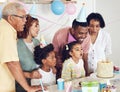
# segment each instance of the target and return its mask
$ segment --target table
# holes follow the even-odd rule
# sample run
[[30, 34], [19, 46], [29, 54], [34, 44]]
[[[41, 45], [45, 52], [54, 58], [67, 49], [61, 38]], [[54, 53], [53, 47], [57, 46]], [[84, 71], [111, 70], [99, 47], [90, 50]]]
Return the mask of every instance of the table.
[[[90, 81], [96, 81], [101, 82], [99, 81], [104, 80], [108, 81], [113, 84], [117, 87], [117, 91], [115, 92], [120, 92], [120, 74], [113, 74], [116, 75], [112, 78], [100, 78], [96, 77], [96, 74], [94, 73], [92, 74], [88, 77], [81, 78], [72, 80], [72, 81], [75, 85], [79, 85], [79, 82]], [[57, 85], [53, 85], [48, 87], [49, 92], [65, 92], [65, 90], [64, 90], [61, 91], [57, 89]]]
[[119, 74], [115, 73], [114, 72], [114, 77], [110, 78], [101, 78], [96, 76], [96, 73], [94, 73], [89, 76], [92, 78], [94, 78], [98, 80], [104, 80], [108, 82], [109, 85], [109, 83], [112, 84], [117, 87], [117, 92], [120, 92], [120, 72]]

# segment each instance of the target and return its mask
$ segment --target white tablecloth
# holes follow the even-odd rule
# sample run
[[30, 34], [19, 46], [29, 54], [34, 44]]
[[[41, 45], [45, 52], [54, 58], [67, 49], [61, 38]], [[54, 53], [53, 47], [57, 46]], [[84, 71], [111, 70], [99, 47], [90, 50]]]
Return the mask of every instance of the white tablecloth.
[[[116, 86], [117, 88], [117, 92], [120, 92], [120, 74], [115, 74], [113, 78], [98, 78], [96, 75], [96, 73], [92, 73], [94, 74], [91, 74], [91, 76], [83, 78], [76, 79], [71, 82], [75, 83], [73, 84], [77, 86], [78, 84], [79, 86], [79, 82], [88, 81], [99, 81], [97, 82], [104, 81], [110, 81], [108, 82]], [[63, 91], [57, 89], [57, 85], [53, 85], [48, 87], [49, 92], [65, 92], [65, 90], [61, 90]]]
[[89, 76], [92, 78], [94, 78], [98, 80], [102, 80], [107, 82], [107, 83], [115, 86], [116, 88], [117, 86], [117, 92], [120, 92], [120, 74], [115, 74], [114, 72], [114, 76], [110, 78], [101, 78], [96, 76], [96, 73], [93, 73]]

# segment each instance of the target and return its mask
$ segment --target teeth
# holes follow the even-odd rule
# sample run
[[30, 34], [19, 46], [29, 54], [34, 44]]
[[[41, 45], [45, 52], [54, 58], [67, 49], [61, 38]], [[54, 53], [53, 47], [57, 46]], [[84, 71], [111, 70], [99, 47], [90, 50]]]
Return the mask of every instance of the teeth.
[[80, 39], [78, 40], [83, 41], [85, 39]]

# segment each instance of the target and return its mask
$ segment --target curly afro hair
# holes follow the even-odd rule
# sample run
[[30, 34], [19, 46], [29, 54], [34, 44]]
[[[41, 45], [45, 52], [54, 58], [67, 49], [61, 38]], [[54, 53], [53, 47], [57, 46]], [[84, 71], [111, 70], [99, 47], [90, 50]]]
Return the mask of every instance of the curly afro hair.
[[46, 59], [51, 51], [54, 51], [54, 48], [52, 44], [49, 44], [43, 48], [40, 47], [40, 45], [36, 46], [34, 50], [34, 59], [37, 64], [42, 65], [43, 65], [42, 60], [42, 59]]

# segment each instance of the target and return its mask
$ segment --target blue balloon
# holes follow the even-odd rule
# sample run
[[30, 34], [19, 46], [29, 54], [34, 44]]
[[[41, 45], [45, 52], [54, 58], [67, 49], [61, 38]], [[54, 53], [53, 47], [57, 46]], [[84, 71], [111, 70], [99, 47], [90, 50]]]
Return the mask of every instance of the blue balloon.
[[52, 4], [51, 5], [51, 9], [54, 14], [59, 15], [63, 13], [65, 9], [65, 5], [63, 4], [64, 3], [59, 0], [54, 0]]

